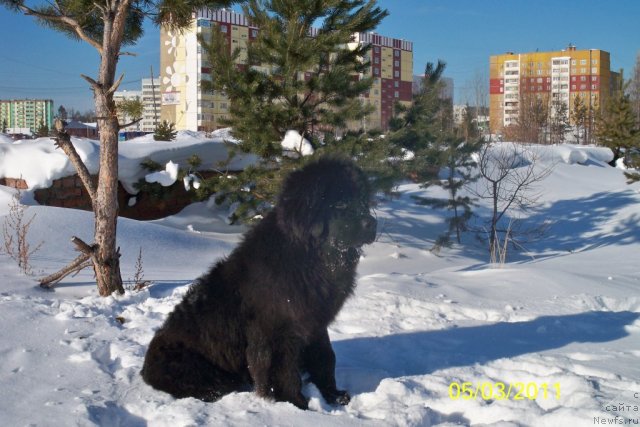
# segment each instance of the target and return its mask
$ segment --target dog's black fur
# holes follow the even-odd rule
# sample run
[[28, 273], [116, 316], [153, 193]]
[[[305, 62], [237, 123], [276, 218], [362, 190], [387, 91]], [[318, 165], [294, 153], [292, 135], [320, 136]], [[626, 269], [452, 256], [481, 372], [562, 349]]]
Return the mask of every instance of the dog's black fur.
[[290, 402], [300, 408], [307, 408], [308, 402], [301, 392], [301, 373], [306, 372], [328, 403], [348, 404], [350, 398], [347, 392], [336, 388], [335, 375], [335, 356], [326, 330], [348, 297], [353, 293], [361, 246], [375, 240], [376, 221], [369, 213], [369, 189], [365, 175], [351, 161], [335, 158], [322, 158], [289, 175], [275, 208], [259, 223], [246, 234], [243, 241], [226, 259], [215, 264], [208, 273], [198, 279], [152, 339], [145, 358], [142, 375], [147, 383], [178, 398], [191, 397], [213, 402], [228, 393], [253, 389], [262, 397]]

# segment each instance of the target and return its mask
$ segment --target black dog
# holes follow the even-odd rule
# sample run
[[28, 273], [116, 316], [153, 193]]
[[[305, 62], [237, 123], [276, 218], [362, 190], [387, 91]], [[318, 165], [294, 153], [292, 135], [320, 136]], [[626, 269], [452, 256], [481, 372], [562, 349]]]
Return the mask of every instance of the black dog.
[[326, 330], [354, 289], [356, 270], [362, 245], [373, 242], [376, 234], [376, 221], [369, 213], [369, 189], [366, 177], [351, 161], [324, 157], [288, 175], [275, 208], [245, 236], [244, 240], [230, 255], [197, 280], [150, 342], [141, 374], [147, 383], [178, 398], [191, 397], [213, 402], [228, 393], [253, 389], [262, 397], [289, 402], [306, 410], [308, 402], [301, 392], [301, 373], [306, 372], [328, 403], [348, 404], [351, 396], [335, 387], [335, 356]]

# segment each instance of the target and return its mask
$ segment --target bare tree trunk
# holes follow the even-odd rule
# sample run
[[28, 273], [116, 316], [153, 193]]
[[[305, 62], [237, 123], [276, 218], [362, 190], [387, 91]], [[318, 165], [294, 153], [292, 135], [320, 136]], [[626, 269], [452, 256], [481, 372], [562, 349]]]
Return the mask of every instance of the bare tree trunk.
[[[124, 32], [130, 0], [109, 3], [110, 9], [105, 11], [102, 45], [93, 45], [99, 50], [101, 61], [97, 80], [81, 75], [90, 84], [94, 93], [95, 108], [100, 136], [100, 154], [98, 180], [95, 186], [89, 176], [88, 171], [71, 143], [69, 135], [65, 132], [62, 122], [56, 124], [58, 135], [58, 144], [70, 158], [81, 178], [91, 198], [95, 218], [94, 245], [88, 245], [76, 237], [74, 242], [78, 248], [93, 264], [99, 295], [108, 296], [115, 292], [124, 293], [119, 262], [120, 253], [116, 243], [116, 236], [118, 209], [118, 137], [119, 127], [113, 95], [122, 79], [115, 81], [115, 74]], [[49, 286], [76, 269], [70, 268], [74, 265], [88, 265], [87, 261], [78, 263], [78, 258], [71, 265], [41, 281], [41, 286]]]
[[96, 113], [100, 119], [101, 126], [100, 139], [100, 167], [94, 207], [95, 219], [95, 232], [94, 237], [97, 247], [94, 262], [97, 284], [100, 295], [107, 296], [114, 292], [123, 293], [118, 250], [116, 244], [116, 236], [118, 209], [118, 137], [118, 123], [114, 113], [112, 97], [107, 97], [97, 92], [96, 97]]
[[120, 43], [113, 43], [112, 37], [118, 37], [118, 32], [122, 33], [124, 24], [116, 17], [111, 26], [105, 25], [100, 68], [97, 83], [85, 77], [93, 86], [96, 113], [100, 134], [100, 155], [98, 181], [94, 203], [95, 225], [94, 237], [96, 246], [93, 258], [98, 290], [100, 295], [107, 296], [114, 292], [124, 293], [121, 276], [119, 258], [120, 254], [116, 244], [116, 236], [118, 209], [118, 137], [119, 127], [113, 95], [119, 83], [115, 83], [115, 73], [119, 55], [119, 51], [115, 46], [120, 46]]

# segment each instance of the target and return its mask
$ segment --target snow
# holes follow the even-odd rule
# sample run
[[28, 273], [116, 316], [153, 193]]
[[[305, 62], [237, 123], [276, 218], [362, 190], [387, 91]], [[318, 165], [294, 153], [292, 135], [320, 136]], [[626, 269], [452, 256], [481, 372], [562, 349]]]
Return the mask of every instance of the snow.
[[294, 130], [288, 130], [281, 144], [284, 149], [296, 152], [303, 156], [311, 155], [315, 152], [310, 142], [305, 138], [298, 132]]
[[[138, 194], [133, 184], [144, 178], [147, 173], [139, 164], [148, 158], [163, 165], [170, 161], [188, 168], [187, 160], [196, 153], [203, 161], [203, 167], [239, 170], [256, 161], [256, 156], [241, 154], [233, 157], [227, 166], [221, 166], [221, 162], [228, 160], [229, 154], [226, 144], [238, 142], [231, 138], [228, 128], [208, 134], [201, 132], [179, 131], [176, 141], [154, 141], [151, 134], [119, 143], [119, 179], [129, 194]], [[23, 178], [31, 189], [45, 188], [51, 186], [52, 180], [75, 174], [75, 170], [64, 153], [55, 147], [55, 141], [50, 138], [33, 139], [0, 144], [0, 177]], [[83, 138], [71, 137], [72, 143], [91, 173], [97, 173], [99, 164], [99, 141]]]
[[3, 133], [0, 133], [0, 144], [4, 144], [13, 143], [13, 139], [10, 136]]
[[[554, 166], [542, 185], [540, 205], [529, 213], [528, 223], [550, 223], [546, 236], [527, 245], [527, 252], [511, 252], [505, 266], [489, 265], [486, 249], [471, 233], [464, 233], [464, 244], [434, 254], [429, 250], [445, 226], [446, 212], [416, 205], [411, 195], [442, 196], [441, 189], [422, 189], [416, 184], [401, 184], [399, 199], [381, 200], [375, 211], [380, 224], [378, 241], [366, 247], [359, 267], [358, 288], [329, 330], [337, 358], [337, 385], [350, 391], [353, 400], [346, 408], [327, 405], [312, 384], [303, 390], [311, 400], [309, 411], [301, 411], [289, 404], [268, 402], [250, 393], [236, 393], [210, 404], [187, 398], [177, 400], [142, 383], [139, 373], [149, 340], [196, 277], [234, 248], [245, 229], [225, 224], [226, 212], [211, 201], [190, 205], [178, 215], [150, 222], [119, 219], [118, 243], [121, 247], [123, 279], [132, 278], [138, 249], [143, 249], [144, 278], [154, 283], [138, 292], [129, 289], [124, 296], [98, 297], [90, 270], [66, 280], [49, 293], [38, 289], [35, 278], [22, 275], [8, 257], [0, 254], [0, 411], [3, 425], [208, 426], [426, 426], [435, 425], [548, 426], [608, 424], [640, 419], [640, 274], [637, 260], [640, 249], [640, 184], [627, 185], [623, 172], [606, 164], [608, 153], [598, 148], [573, 146], [533, 147], [543, 167]], [[94, 227], [91, 212], [31, 205], [25, 210], [28, 217], [35, 215], [30, 235], [33, 243], [45, 242], [32, 259], [33, 269], [42, 274], [55, 271], [77, 255], [68, 240], [72, 234], [90, 242]], [[41, 140], [2, 144], [1, 169], [14, 167], [34, 186], [57, 174], [66, 165], [54, 159], [58, 153]], [[170, 143], [124, 142], [121, 160], [125, 162], [150, 156], [157, 161], [177, 161], [183, 147], [207, 145], [188, 136]], [[0, 215], [6, 215], [13, 190], [0, 186]], [[73, 140], [90, 160], [95, 145], [89, 140]], [[477, 396], [471, 400], [455, 392], [466, 383]], [[497, 398], [500, 385], [513, 388], [508, 399]], [[481, 217], [491, 208], [482, 202], [475, 210]], [[523, 387], [522, 399], [514, 398], [519, 387]], [[27, 152], [41, 157], [23, 160]], [[28, 191], [22, 201], [32, 204]], [[32, 163], [41, 162], [38, 174]]]
[[158, 183], [165, 187], [168, 187], [174, 184], [177, 180], [179, 169], [179, 165], [170, 161], [166, 165], [164, 170], [151, 173], [145, 176], [145, 181], [149, 183]]

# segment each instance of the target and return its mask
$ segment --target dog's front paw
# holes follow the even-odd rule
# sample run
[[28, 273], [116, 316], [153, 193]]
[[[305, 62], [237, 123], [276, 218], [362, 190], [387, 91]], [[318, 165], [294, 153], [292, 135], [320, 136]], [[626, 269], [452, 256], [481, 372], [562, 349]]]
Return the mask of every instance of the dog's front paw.
[[327, 403], [334, 405], [338, 404], [344, 406], [349, 404], [351, 397], [347, 391], [343, 390], [334, 390], [334, 391], [322, 394]]

